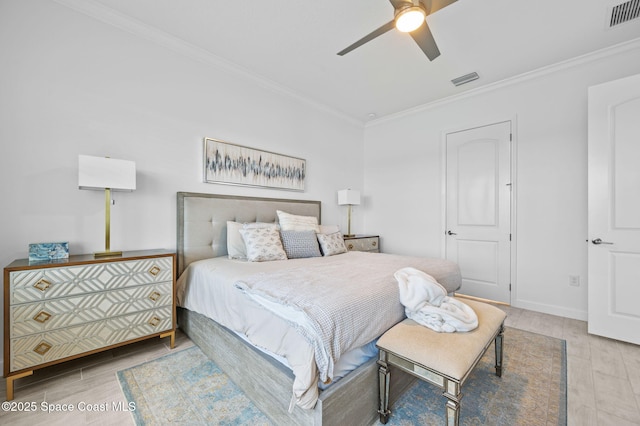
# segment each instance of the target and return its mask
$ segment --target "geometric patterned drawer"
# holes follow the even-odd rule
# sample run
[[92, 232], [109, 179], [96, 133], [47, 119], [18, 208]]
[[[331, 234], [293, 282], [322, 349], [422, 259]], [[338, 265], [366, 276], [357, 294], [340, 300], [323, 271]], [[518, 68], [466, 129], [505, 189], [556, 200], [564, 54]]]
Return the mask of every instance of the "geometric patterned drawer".
[[47, 299], [65, 297], [148, 284], [173, 280], [173, 257], [164, 257], [115, 262], [101, 263], [73, 266], [56, 267], [44, 269], [32, 269], [20, 271], [14, 271], [10, 273], [10, 305], [33, 302]]
[[110, 291], [105, 291], [65, 298], [49, 299], [45, 301], [11, 306], [10, 321], [11, 338], [15, 338], [38, 333], [100, 320], [106, 318], [153, 309], [161, 306], [172, 305], [172, 280], [162, 283], [139, 286]]
[[151, 334], [172, 329], [172, 306], [165, 306], [154, 310], [139, 312], [48, 332], [19, 338], [11, 340], [10, 368], [11, 372], [101, 348]]
[[348, 251], [376, 252], [379, 252], [379, 236], [372, 236], [370, 237], [345, 237], [345, 245]]

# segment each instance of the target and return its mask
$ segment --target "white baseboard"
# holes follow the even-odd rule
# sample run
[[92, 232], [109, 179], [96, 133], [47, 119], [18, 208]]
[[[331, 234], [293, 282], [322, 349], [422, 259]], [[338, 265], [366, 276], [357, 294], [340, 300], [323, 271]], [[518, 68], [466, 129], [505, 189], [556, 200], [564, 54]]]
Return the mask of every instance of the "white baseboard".
[[512, 302], [512, 306], [518, 308], [526, 309], [534, 311], [578, 320], [587, 321], [587, 311], [583, 311], [564, 307], [555, 305], [542, 304], [525, 300], [517, 300]]

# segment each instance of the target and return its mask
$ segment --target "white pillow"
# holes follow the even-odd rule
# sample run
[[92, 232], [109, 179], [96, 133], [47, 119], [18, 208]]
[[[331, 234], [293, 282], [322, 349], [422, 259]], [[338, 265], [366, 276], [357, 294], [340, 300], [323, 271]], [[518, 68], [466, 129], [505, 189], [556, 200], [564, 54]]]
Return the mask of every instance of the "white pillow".
[[242, 229], [243, 224], [238, 222], [227, 221], [227, 250], [229, 259], [246, 259], [246, 250], [245, 245], [239, 230]]
[[282, 245], [279, 232], [276, 228], [270, 227], [268, 228], [252, 228], [239, 230], [245, 242], [247, 256], [247, 260], [254, 262], [281, 260], [286, 260], [287, 257]]
[[342, 234], [339, 232], [329, 234], [316, 234], [322, 250], [323, 256], [330, 256], [347, 252], [347, 248], [346, 248]]
[[339, 226], [337, 225], [319, 225], [319, 233], [324, 234], [331, 234], [337, 232], [339, 232]]
[[312, 230], [317, 233], [319, 230], [318, 221], [317, 217], [311, 216], [307, 216], [295, 215], [287, 213], [283, 211], [277, 210], [278, 219], [281, 229], [287, 231], [291, 230], [295, 231], [299, 231]]
[[242, 223], [231, 221], [227, 221], [227, 250], [229, 259], [246, 260], [247, 256], [246, 248], [244, 240], [240, 232], [241, 229], [266, 228], [273, 228], [279, 231], [279, 225], [272, 223], [264, 223], [260, 222], [248, 223]]

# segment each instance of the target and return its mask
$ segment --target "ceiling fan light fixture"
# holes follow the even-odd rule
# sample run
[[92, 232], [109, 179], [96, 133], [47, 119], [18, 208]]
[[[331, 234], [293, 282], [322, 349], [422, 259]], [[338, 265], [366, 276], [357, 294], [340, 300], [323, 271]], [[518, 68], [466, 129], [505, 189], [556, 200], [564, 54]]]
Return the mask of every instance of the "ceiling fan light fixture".
[[426, 16], [424, 9], [418, 6], [411, 6], [399, 11], [395, 18], [395, 23], [396, 27], [399, 31], [407, 33], [415, 30], [420, 27], [425, 20]]

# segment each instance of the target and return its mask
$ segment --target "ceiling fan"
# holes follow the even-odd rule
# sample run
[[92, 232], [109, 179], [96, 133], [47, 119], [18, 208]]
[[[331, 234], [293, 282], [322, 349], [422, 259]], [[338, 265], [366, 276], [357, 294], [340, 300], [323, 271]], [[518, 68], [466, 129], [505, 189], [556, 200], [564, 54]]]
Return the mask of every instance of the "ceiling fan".
[[432, 60], [439, 56], [440, 52], [425, 19], [429, 15], [455, 2], [457, 0], [389, 0], [394, 8], [394, 20], [390, 21], [354, 43], [338, 53], [338, 55], [342, 56], [383, 34], [396, 27], [399, 31], [409, 33], [428, 58]]

